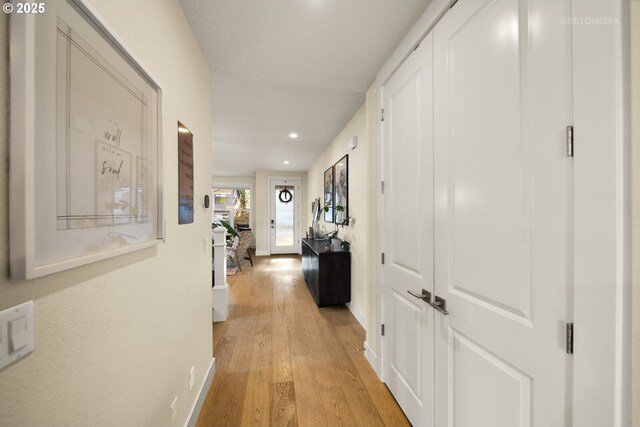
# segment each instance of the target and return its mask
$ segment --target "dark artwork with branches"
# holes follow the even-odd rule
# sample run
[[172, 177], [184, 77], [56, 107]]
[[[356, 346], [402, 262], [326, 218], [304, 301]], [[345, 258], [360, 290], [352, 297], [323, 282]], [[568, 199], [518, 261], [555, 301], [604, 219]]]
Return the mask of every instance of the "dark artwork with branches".
[[333, 199], [333, 193], [334, 189], [333, 184], [333, 166], [324, 171], [324, 221], [330, 223], [334, 222], [334, 212], [333, 208], [334, 204]]
[[346, 155], [338, 161], [333, 167], [334, 171], [334, 193], [333, 202], [334, 206], [340, 205], [344, 209], [340, 211], [336, 210], [334, 214], [334, 220], [336, 224], [342, 224], [348, 217], [348, 155]]

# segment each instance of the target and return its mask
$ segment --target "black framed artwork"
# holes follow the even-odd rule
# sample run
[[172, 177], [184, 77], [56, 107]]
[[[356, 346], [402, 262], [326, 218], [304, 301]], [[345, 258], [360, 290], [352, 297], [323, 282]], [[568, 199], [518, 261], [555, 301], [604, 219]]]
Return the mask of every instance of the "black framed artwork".
[[340, 205], [344, 207], [344, 210], [340, 212], [335, 211], [335, 224], [342, 224], [348, 216], [348, 154], [342, 158], [333, 166], [334, 172], [333, 171], [334, 179], [334, 195], [333, 200], [334, 206]]
[[324, 212], [324, 221], [332, 223], [334, 217], [333, 208], [334, 176], [333, 165], [324, 172], [324, 206], [328, 206], [328, 210]]

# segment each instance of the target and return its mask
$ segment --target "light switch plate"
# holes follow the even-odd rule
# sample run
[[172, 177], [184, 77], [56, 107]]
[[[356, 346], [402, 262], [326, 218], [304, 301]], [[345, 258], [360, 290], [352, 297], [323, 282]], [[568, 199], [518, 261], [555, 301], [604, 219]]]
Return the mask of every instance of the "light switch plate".
[[29, 335], [27, 316], [24, 315], [14, 320], [10, 320], [8, 324], [9, 350], [10, 354], [19, 350], [23, 349], [29, 342], [30, 333]]
[[33, 302], [29, 301], [20, 305], [9, 308], [0, 312], [0, 369], [29, 354], [34, 350], [34, 332], [33, 309]]

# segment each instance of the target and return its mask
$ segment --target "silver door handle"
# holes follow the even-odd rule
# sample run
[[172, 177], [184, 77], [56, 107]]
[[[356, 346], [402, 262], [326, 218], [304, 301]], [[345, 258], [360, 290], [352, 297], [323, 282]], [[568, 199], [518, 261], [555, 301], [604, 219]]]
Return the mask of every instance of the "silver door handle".
[[436, 295], [435, 297], [435, 301], [429, 304], [435, 309], [444, 315], [449, 315], [449, 313], [446, 309], [446, 300]]
[[411, 291], [412, 290], [407, 290], [408, 293], [416, 298], [420, 299], [424, 301], [429, 304], [431, 304], [431, 293], [425, 289], [421, 289], [422, 293], [421, 294], [417, 294]]

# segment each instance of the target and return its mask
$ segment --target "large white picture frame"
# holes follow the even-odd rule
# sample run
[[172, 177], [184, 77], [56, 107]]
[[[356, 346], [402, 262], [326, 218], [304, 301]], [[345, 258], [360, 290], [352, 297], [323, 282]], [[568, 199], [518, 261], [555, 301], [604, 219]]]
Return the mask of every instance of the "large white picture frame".
[[152, 246], [164, 240], [162, 184], [162, 91], [160, 86], [89, 6], [80, 0], [56, 0], [47, 2], [45, 12], [41, 14], [13, 14], [11, 26], [11, 123], [10, 198], [10, 270], [12, 279], [30, 279]]

